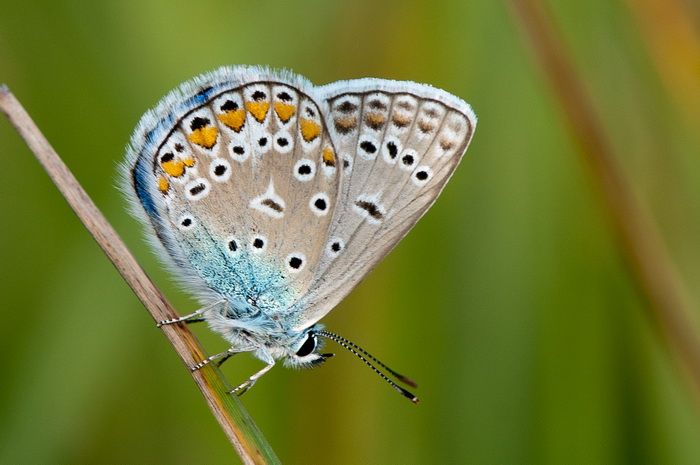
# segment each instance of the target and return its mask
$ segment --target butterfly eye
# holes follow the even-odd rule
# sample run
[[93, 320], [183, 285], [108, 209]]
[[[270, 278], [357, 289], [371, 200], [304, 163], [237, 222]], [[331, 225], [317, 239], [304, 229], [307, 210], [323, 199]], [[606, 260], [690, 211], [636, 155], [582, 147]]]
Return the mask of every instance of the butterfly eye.
[[307, 338], [300, 348], [296, 353], [296, 356], [300, 357], [304, 357], [312, 353], [315, 349], [317, 344], [317, 340], [314, 334], [311, 333], [307, 333]]

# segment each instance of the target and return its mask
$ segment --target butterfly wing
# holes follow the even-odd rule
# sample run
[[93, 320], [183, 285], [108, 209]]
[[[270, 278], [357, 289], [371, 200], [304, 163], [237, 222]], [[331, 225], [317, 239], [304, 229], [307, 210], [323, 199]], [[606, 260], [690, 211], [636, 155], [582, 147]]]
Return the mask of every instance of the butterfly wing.
[[123, 172], [128, 180], [130, 196], [136, 194], [135, 211], [152, 225], [166, 262], [174, 265], [175, 273], [205, 301], [225, 297], [255, 305], [301, 329], [313, 324], [345, 297], [398, 242], [433, 203], [458, 164], [473, 134], [476, 118], [467, 104], [446, 92], [421, 84], [370, 79], [340, 82], [317, 88], [298, 75], [247, 67], [225, 67], [184, 84], [143, 117], [134, 136]]
[[188, 83], [169, 96], [153, 111], [145, 115], [132, 142], [127, 171], [131, 186], [166, 252], [166, 261], [175, 265], [175, 275], [186, 277], [185, 281], [204, 301], [226, 297], [243, 308], [250, 304], [274, 314], [288, 308], [307, 292], [322, 260], [323, 248], [308, 238], [311, 231], [319, 231], [322, 238], [330, 226], [340, 180], [330, 136], [319, 108], [309, 96], [314, 87], [301, 77], [288, 73], [276, 73], [260, 68], [237, 67], [220, 69]]
[[427, 85], [374, 79], [336, 82], [317, 89], [316, 96], [325, 106], [326, 121], [343, 174], [324, 253], [321, 257], [313, 284], [297, 304], [299, 313], [295, 329], [307, 327], [316, 322], [347, 296], [352, 290], [389, 252], [433, 204], [458, 165], [472, 137], [476, 123], [476, 118], [469, 105], [451, 94]]

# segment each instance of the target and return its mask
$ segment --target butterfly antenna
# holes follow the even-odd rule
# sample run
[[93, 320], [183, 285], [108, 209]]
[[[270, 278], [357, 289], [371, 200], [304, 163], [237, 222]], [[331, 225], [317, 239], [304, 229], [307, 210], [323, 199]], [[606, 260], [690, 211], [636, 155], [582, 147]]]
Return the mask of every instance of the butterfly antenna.
[[401, 394], [416, 404], [419, 403], [419, 399], [414, 395], [391, 380], [381, 371], [372, 364], [369, 360], [371, 360], [401, 381], [413, 387], [418, 387], [415, 382], [391, 369], [366, 351], [354, 343], [336, 334], [324, 330], [322, 331], [315, 331], [315, 333], [333, 341], [337, 343], [358, 357], [376, 373]]
[[368, 358], [384, 369], [400, 381], [412, 387], [417, 387], [417, 383], [407, 377], [396, 372], [356, 344], [345, 338], [336, 334], [325, 331], [319, 331], [316, 333], [324, 334], [326, 337], [331, 336], [335, 338], [335, 342], [343, 343], [350, 347], [361, 353]]

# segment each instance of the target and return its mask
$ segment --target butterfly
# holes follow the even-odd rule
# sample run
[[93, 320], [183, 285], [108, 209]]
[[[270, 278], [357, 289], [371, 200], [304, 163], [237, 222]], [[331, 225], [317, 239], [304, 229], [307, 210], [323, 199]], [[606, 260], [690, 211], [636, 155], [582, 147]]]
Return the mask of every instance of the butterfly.
[[260, 67], [238, 66], [221, 68], [183, 83], [141, 118], [132, 137], [122, 169], [123, 188], [135, 214], [146, 225], [156, 249], [176, 278], [200, 300], [202, 307], [191, 315], [159, 323], [164, 324], [201, 319], [231, 344], [231, 349], [203, 360], [196, 368], [239, 352], [250, 352], [267, 365], [231, 392], [243, 393], [279, 360], [292, 367], [307, 368], [319, 365], [333, 354], [318, 353], [321, 338], [331, 339], [359, 356], [402, 394], [417, 403], [417, 398], [387, 378], [368, 360], [372, 360], [407, 384], [416, 384], [391, 370], [350, 341], [323, 329], [318, 321], [342, 301], [394, 247], [433, 204], [458, 165], [475, 131], [476, 118], [469, 104], [444, 91], [425, 84], [369, 78], [336, 82], [318, 87], [297, 74]]

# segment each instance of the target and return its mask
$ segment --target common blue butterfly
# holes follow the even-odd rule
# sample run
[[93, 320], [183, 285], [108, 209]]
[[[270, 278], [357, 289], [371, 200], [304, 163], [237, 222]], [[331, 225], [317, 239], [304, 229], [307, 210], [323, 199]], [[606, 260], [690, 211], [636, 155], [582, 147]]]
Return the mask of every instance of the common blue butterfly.
[[[176, 277], [200, 299], [203, 308], [182, 318], [161, 322], [167, 324], [201, 317], [231, 344], [229, 351], [212, 356], [194, 368], [238, 352], [250, 352], [268, 365], [233, 391], [244, 392], [279, 360], [292, 367], [314, 367], [324, 362], [331, 354], [317, 353], [319, 336], [333, 340], [355, 353], [381, 374], [367, 359], [389, 369], [351, 342], [325, 330], [317, 322], [337, 305], [391, 250], [435, 201], [460, 161], [473, 135], [477, 119], [468, 104], [445, 91], [423, 84], [369, 78], [337, 82], [318, 87], [295, 73], [256, 67], [223, 67], [182, 84], [142, 117], [134, 133], [123, 168], [124, 190], [134, 206], [133, 210], [154, 234], [152, 242]], [[415, 403], [417, 398], [382, 375], [390, 384]], [[412, 382], [389, 370], [403, 381]]]

